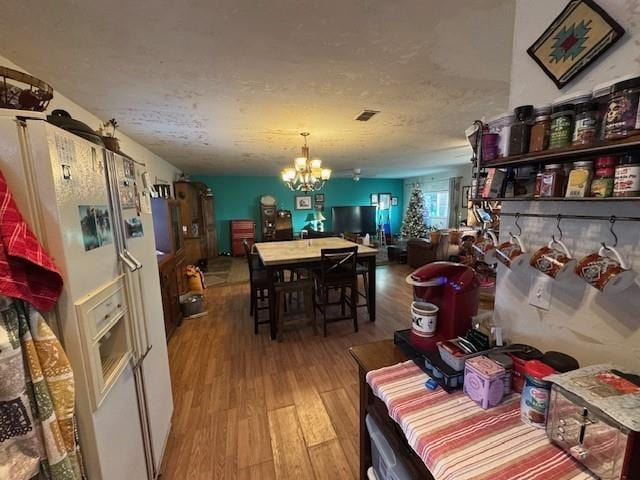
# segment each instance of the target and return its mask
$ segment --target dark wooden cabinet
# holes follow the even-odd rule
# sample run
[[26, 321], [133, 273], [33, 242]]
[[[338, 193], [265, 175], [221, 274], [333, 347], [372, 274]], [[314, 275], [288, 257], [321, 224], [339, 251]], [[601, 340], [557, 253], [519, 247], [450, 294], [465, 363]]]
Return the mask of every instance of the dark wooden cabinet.
[[169, 255], [159, 259], [158, 265], [159, 271], [161, 292], [163, 307], [166, 336], [168, 340], [174, 331], [180, 324], [182, 320], [182, 315], [180, 307], [180, 292], [182, 280], [184, 276], [184, 263], [181, 258], [174, 255]]
[[206, 260], [217, 257], [217, 236], [215, 222], [215, 209], [213, 193], [202, 182], [178, 181], [174, 184], [175, 197], [180, 206], [185, 247], [185, 261], [189, 264], [196, 264], [201, 260]]
[[230, 222], [231, 250], [232, 256], [244, 256], [245, 254], [243, 243], [246, 239], [250, 247], [254, 245], [256, 239], [255, 222], [252, 220], [231, 220]]
[[159, 198], [152, 198], [152, 211], [156, 250], [160, 252], [157, 256], [166, 335], [168, 340], [176, 327], [180, 325], [182, 318], [180, 306], [180, 295], [186, 293], [186, 279], [184, 274], [185, 264], [185, 244], [182, 231], [181, 208], [180, 203], [173, 199]]

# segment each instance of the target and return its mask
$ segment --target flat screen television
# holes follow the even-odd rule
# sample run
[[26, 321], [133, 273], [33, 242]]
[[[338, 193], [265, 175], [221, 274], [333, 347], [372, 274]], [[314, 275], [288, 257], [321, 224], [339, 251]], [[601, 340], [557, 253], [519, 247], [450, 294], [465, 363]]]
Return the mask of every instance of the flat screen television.
[[375, 234], [377, 230], [376, 219], [376, 206], [345, 206], [343, 207], [332, 207], [332, 232], [341, 233]]

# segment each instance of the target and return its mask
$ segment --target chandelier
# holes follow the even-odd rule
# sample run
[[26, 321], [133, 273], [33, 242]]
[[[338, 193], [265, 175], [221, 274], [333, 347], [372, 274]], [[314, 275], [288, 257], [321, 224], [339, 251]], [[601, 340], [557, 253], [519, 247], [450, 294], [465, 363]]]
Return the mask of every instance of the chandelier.
[[316, 191], [322, 189], [326, 181], [330, 179], [331, 174], [331, 170], [326, 168], [322, 168], [322, 161], [319, 159], [311, 159], [309, 153], [309, 148], [307, 145], [307, 138], [311, 133], [304, 132], [300, 134], [304, 139], [304, 145], [302, 148], [302, 156], [295, 159], [294, 164], [294, 168], [289, 167], [282, 170], [281, 175], [282, 179], [292, 191], [300, 191], [305, 192]]

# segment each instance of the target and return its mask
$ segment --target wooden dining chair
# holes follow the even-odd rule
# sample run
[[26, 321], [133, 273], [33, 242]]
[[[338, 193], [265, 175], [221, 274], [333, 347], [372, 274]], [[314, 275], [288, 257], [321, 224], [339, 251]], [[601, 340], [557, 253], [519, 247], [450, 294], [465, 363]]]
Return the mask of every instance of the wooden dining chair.
[[[252, 315], [254, 320], [254, 333], [258, 334], [259, 325], [264, 324], [270, 324], [269, 315], [265, 320], [259, 321], [259, 311], [269, 309], [269, 304], [272, 300], [269, 296], [269, 283], [266, 269], [261, 264], [259, 256], [253, 252], [245, 238], [243, 245], [248, 264], [250, 288], [250, 315]], [[266, 301], [267, 305], [260, 306], [260, 302]]]
[[[314, 273], [314, 278], [316, 289], [315, 299], [316, 303], [315, 307], [322, 313], [323, 325], [323, 335], [327, 336], [327, 324], [344, 320], [353, 319], [354, 331], [358, 332], [357, 307], [358, 290], [356, 269], [357, 261], [357, 246], [344, 248], [322, 249], [321, 256], [320, 269]], [[337, 317], [327, 318], [328, 306], [341, 306], [341, 315]], [[340, 301], [330, 301], [330, 292], [340, 290]], [[349, 306], [349, 313], [346, 312], [346, 306]]]
[[[275, 283], [275, 296], [277, 335], [277, 341], [281, 342], [285, 328], [293, 326], [300, 326], [311, 325], [313, 330], [314, 335], [317, 334], [316, 319], [313, 296], [315, 291], [312, 278], [300, 278], [300, 279], [289, 281], [283, 281]], [[287, 296], [291, 297], [295, 293], [299, 301], [301, 296], [304, 303], [304, 310], [305, 316], [301, 317], [300, 313], [294, 312], [290, 312], [287, 316]]]
[[361, 276], [363, 281], [363, 289], [361, 292], [358, 288], [358, 297], [363, 298], [365, 302], [361, 303], [358, 301], [357, 308], [366, 307], [368, 315], [370, 313], [369, 294], [368, 295], [369, 287], [369, 278], [368, 276], [369, 270], [367, 266], [357, 262], [356, 271], [356, 276], [359, 277]]

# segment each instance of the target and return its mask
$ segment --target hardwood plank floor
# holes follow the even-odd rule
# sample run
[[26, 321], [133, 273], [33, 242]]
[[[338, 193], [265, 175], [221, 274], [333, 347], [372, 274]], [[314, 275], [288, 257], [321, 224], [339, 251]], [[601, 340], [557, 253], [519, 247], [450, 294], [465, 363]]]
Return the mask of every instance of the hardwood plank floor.
[[378, 266], [376, 278], [378, 318], [375, 323], [369, 322], [364, 308], [359, 309], [360, 332], [354, 333], [350, 320], [328, 325], [328, 337], [314, 336], [310, 327], [285, 333], [282, 343], [270, 341], [267, 325], [261, 326], [259, 335], [253, 335], [253, 324], [249, 314], [249, 292], [247, 284], [210, 288], [206, 293], [209, 315], [200, 319], [186, 320], [168, 342], [174, 401], [173, 424], [161, 471], [163, 480], [202, 479], [293, 479], [297, 480], [358, 478], [358, 399], [357, 368], [348, 353], [349, 346], [392, 337], [394, 330], [411, 327], [409, 309], [413, 289], [403, 281], [412, 268], [402, 265]]

